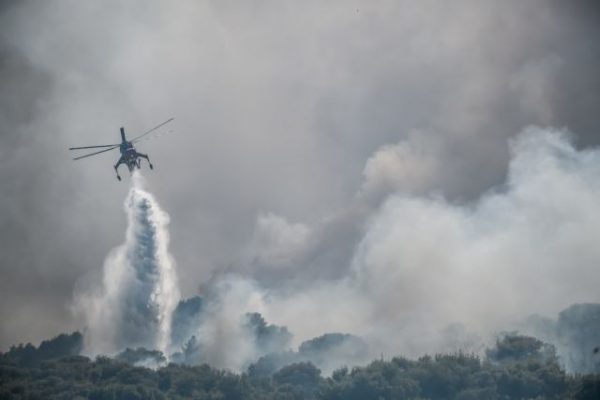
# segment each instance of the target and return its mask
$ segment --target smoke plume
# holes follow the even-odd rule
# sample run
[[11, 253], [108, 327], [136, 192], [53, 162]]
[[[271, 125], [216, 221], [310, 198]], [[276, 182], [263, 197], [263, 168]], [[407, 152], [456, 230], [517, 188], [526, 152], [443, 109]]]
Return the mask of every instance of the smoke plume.
[[143, 189], [143, 178], [136, 172], [132, 177], [130, 189], [124, 205], [128, 223], [125, 242], [111, 251], [105, 260], [101, 285], [80, 294], [77, 302], [87, 324], [85, 350], [89, 354], [112, 354], [127, 347], [143, 347], [160, 350], [165, 354], [169, 354], [172, 313], [179, 299], [179, 293], [174, 262], [168, 251], [169, 236], [167, 229], [169, 218], [151, 194]]
[[[506, 182], [468, 203], [450, 202], [438, 193], [421, 193], [413, 187], [403, 188], [404, 176], [395, 174], [408, 157], [413, 165], [423, 158], [429, 169], [436, 150], [400, 143], [379, 149], [366, 163], [365, 180], [350, 207], [315, 224], [291, 223], [275, 214], [259, 217], [254, 237], [250, 239], [249, 260], [201, 284], [199, 297], [182, 302], [172, 318], [179, 296], [173, 262], [168, 252], [167, 217], [150, 194], [141, 188], [141, 178], [135, 175], [125, 206], [129, 221], [125, 243], [112, 251], [105, 261], [103, 284], [99, 291], [82, 299], [87, 322], [86, 347], [89, 353], [113, 353], [132, 346], [156, 349], [184, 363], [208, 363], [217, 367], [241, 370], [268, 353], [285, 360], [293, 356], [288, 351], [298, 347], [298, 355], [317, 363], [324, 357], [320, 350], [307, 355], [305, 342], [332, 332], [355, 335], [365, 342], [356, 355], [343, 349], [327, 356], [328, 365], [320, 365], [330, 372], [338, 362], [361, 363], [380, 355], [413, 357], [438, 352], [466, 351], [480, 354], [499, 332], [515, 329], [532, 313], [553, 317], [574, 303], [599, 302], [600, 279], [596, 271], [600, 250], [594, 243], [600, 224], [600, 151], [596, 149], [579, 150], [574, 147], [570, 132], [530, 127], [510, 142], [511, 160]], [[569, 323], [569, 334], [543, 337], [556, 344], [565, 367], [574, 372], [592, 368], [594, 359], [577, 370], [571, 360], [583, 350], [573, 353], [573, 344], [560, 338], [577, 338], [578, 323]], [[342, 276], [305, 274], [329, 262], [347, 263], [333, 266]], [[295, 273], [298, 279], [280, 280], [277, 286], [264, 277], [276, 271], [281, 278]], [[267, 357], [263, 363], [278, 363]]]
[[[600, 222], [600, 151], [596, 149], [579, 150], [574, 147], [572, 135], [568, 131], [530, 127], [510, 142], [511, 160], [506, 182], [468, 203], [450, 202], [438, 193], [414, 194], [393, 182], [380, 203], [362, 205], [362, 213], [345, 213], [357, 217], [352, 225], [359, 233], [344, 277], [333, 281], [319, 280], [298, 290], [277, 288], [265, 312], [267, 320], [287, 326], [298, 342], [331, 331], [349, 332], [366, 339], [373, 354], [418, 356], [427, 353], [462, 350], [478, 351], [497, 333], [517, 326], [518, 321], [532, 314], [553, 317], [573, 303], [599, 302], [600, 277], [597, 272], [600, 250], [597, 244]], [[366, 179], [395, 176], [385, 169], [396, 170], [403, 162], [393, 157], [408, 157], [418, 163], [419, 155], [410, 154], [410, 146], [400, 143], [402, 151], [390, 152], [390, 146], [382, 148], [387, 157], [374, 156], [367, 166]], [[291, 253], [289, 260], [279, 262], [279, 268], [288, 268], [302, 275], [303, 266], [290, 262], [294, 260], [314, 260], [322, 256], [320, 247], [306, 246], [307, 254]], [[300, 236], [309, 244], [313, 237], [323, 238], [326, 232], [336, 232], [329, 224], [340, 222], [333, 218], [305, 229]], [[376, 186], [380, 197], [382, 186], [366, 182], [358, 197], [371, 201], [365, 190]], [[425, 163], [432, 159], [426, 153]]]

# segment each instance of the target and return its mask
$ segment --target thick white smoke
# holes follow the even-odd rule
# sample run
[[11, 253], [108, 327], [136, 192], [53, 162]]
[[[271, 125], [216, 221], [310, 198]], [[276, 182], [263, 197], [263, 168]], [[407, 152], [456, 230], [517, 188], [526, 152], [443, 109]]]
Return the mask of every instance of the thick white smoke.
[[[562, 310], [575, 303], [600, 301], [598, 265], [600, 258], [600, 149], [576, 150], [569, 132], [529, 127], [510, 144], [512, 156], [505, 184], [466, 204], [450, 203], [439, 194], [417, 195], [394, 186], [393, 177], [386, 168], [404, 164], [405, 160], [389, 160], [394, 157], [408, 157], [412, 163], [418, 162], [420, 156], [404, 151], [390, 153], [390, 146], [382, 149], [390, 157], [374, 157], [368, 166], [366, 179], [378, 179], [363, 186], [381, 188], [379, 176], [384, 176], [395, 191], [388, 192], [381, 205], [367, 206], [365, 222], [346, 277], [334, 282], [316, 282], [308, 288], [274, 297], [264, 313], [269, 320], [288, 327], [298, 342], [329, 331], [342, 331], [356, 334], [368, 340], [374, 354], [417, 356], [438, 351], [477, 350], [498, 331], [513, 329], [520, 320], [533, 313], [554, 317]], [[425, 161], [430, 165], [431, 158], [426, 154]], [[317, 229], [307, 228], [318, 236]]]
[[236, 276], [230, 276], [214, 282], [209, 289], [209, 293], [205, 293], [207, 301], [206, 314], [197, 330], [197, 337], [202, 348], [202, 361], [219, 368], [227, 368], [239, 371], [261, 356], [256, 346], [255, 339], [243, 324], [245, 313], [254, 312], [264, 312], [265, 301], [263, 292], [257, 288], [253, 282]]
[[137, 172], [132, 175], [130, 191], [124, 204], [128, 222], [125, 243], [111, 250], [104, 263], [102, 284], [77, 296], [78, 311], [82, 312], [86, 323], [85, 337], [86, 341], [85, 351], [90, 354], [113, 354], [125, 348], [142, 346], [151, 349], [158, 349], [166, 355], [170, 354], [170, 341], [171, 315], [180, 298], [174, 262], [168, 251], [169, 236], [167, 229], [169, 218], [151, 194], [143, 189], [143, 178]]

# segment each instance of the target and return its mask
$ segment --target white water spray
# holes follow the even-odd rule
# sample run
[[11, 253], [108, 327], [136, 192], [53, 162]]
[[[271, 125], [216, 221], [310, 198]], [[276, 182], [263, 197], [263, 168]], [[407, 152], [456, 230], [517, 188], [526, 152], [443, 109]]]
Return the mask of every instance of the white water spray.
[[131, 187], [124, 205], [128, 222], [125, 243], [111, 250], [104, 263], [102, 286], [79, 297], [78, 303], [87, 323], [86, 340], [86, 352], [93, 355], [100, 354], [113, 354], [127, 347], [143, 347], [160, 350], [167, 356], [171, 352], [170, 343], [171, 315], [180, 297], [178, 288], [174, 261], [168, 251], [169, 234], [167, 229], [169, 218], [151, 194], [143, 189], [143, 177], [137, 172], [132, 175]]

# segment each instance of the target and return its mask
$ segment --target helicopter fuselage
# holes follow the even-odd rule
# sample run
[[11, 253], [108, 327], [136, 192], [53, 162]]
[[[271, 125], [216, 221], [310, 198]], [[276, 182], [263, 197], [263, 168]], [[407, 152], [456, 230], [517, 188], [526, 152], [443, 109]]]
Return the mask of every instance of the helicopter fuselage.
[[127, 165], [128, 169], [131, 174], [135, 168], [139, 169], [141, 167], [140, 160], [141, 158], [145, 158], [148, 162], [151, 169], [153, 169], [153, 166], [150, 162], [148, 155], [137, 152], [132, 142], [127, 140], [125, 134], [124, 128], [121, 126], [121, 133], [122, 141], [119, 147], [120, 152], [121, 156], [118, 161], [114, 168], [117, 173], [117, 177], [120, 181], [120, 177], [118, 173], [118, 169], [119, 165], [123, 164]]
[[139, 155], [135, 149], [132, 143], [125, 140], [120, 146], [121, 159], [119, 161], [126, 164], [131, 173], [135, 167], [140, 168]]

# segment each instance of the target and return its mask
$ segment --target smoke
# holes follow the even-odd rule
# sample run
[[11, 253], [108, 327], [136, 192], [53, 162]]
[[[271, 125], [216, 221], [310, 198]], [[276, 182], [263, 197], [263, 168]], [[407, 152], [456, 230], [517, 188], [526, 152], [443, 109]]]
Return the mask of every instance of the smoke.
[[[114, 205], [124, 197], [128, 187], [114, 184], [109, 153], [73, 164], [66, 147], [111, 142], [118, 137], [118, 126], [139, 133], [172, 114], [177, 118], [177, 133], [167, 139], [144, 143], [140, 151], [149, 152], [158, 166], [151, 176], [154, 193], [171, 216], [172, 253], [176, 255], [182, 295], [194, 296], [199, 282], [234, 263], [252, 231], [257, 213], [267, 216], [261, 230], [277, 228], [273, 214], [292, 222], [281, 238], [296, 257], [292, 267], [259, 270], [261, 285], [279, 286], [300, 278], [312, 287], [320, 278], [343, 278], [362, 233], [353, 215], [337, 214], [338, 224], [322, 222], [331, 231], [321, 230], [314, 221], [347, 204], [361, 182], [361, 171], [367, 158], [386, 143], [365, 173], [373, 199], [386, 198], [392, 188], [426, 194], [435, 187], [449, 199], [472, 199], [503, 180], [508, 160], [506, 141], [527, 124], [566, 126], [579, 134], [579, 146], [599, 145], [600, 76], [599, 1], [454, 1], [360, 1], [256, 2], [204, 1], [115, 1], [89, 2], [58, 0], [52, 2], [0, 1], [0, 226], [1, 316], [0, 349], [22, 340], [34, 342], [78, 326], [68, 309], [74, 284], [80, 276], [97, 270], [107, 251], [122, 236], [121, 211]], [[280, 263], [283, 249], [260, 248], [256, 262]], [[316, 258], [301, 259], [305, 244], [315, 249]], [[302, 225], [313, 231], [304, 242]], [[257, 235], [256, 245], [271, 238]], [[402, 163], [409, 156], [419, 164]]]
[[[181, 304], [172, 320], [179, 294], [172, 260], [168, 253], [167, 217], [150, 194], [141, 189], [141, 178], [135, 175], [125, 206], [129, 223], [125, 243], [112, 251], [105, 262], [103, 286], [97, 294], [84, 296], [81, 302], [87, 319], [86, 348], [90, 353], [113, 353], [126, 347], [146, 347], [167, 353], [180, 350], [175, 359], [190, 363], [206, 362], [216, 367], [241, 370], [267, 353], [285, 355], [287, 351], [308, 340], [334, 331], [355, 335], [366, 342], [358, 354], [340, 350], [327, 359], [327, 370], [333, 369], [336, 361], [360, 363], [382, 354], [414, 357], [427, 353], [461, 351], [481, 353], [499, 332], [516, 328], [531, 314], [553, 316], [574, 303], [599, 302], [600, 277], [596, 272], [600, 249], [593, 241], [600, 235], [600, 149], [576, 150], [570, 132], [530, 126], [510, 142], [511, 158], [506, 182], [468, 203], [450, 202], [437, 192], [423, 193], [416, 179], [430, 180], [430, 173], [412, 175], [413, 186], [401, 186], [413, 172], [395, 175], [409, 159], [416, 171], [428, 171], [434, 163], [436, 149], [402, 142], [379, 149], [366, 163], [364, 181], [350, 206], [316, 223], [292, 223], [274, 213], [262, 214], [247, 249], [248, 263], [232, 267], [237, 272], [218, 275], [200, 285], [200, 297]], [[332, 267], [344, 275], [305, 275], [311, 279], [278, 279], [277, 287], [266, 276], [276, 272], [281, 277], [295, 273], [299, 276], [325, 262], [347, 262]], [[562, 343], [559, 349], [566, 367], [572, 369], [573, 363], [566, 359], [572, 345]], [[311, 356], [318, 362], [322, 354]], [[577, 331], [575, 323], [568, 328]]]
[[520, 328], [521, 331], [554, 345], [557, 353], [565, 369], [570, 372], [579, 374], [584, 373], [600, 373], [600, 356], [598, 352], [600, 345], [600, 304], [574, 304], [559, 313], [557, 319], [542, 317], [534, 315], [526, 319]]
[[265, 305], [264, 293], [250, 280], [235, 276], [228, 276], [208, 283], [204, 289], [204, 302], [205, 306], [200, 322], [196, 327], [194, 344], [197, 348], [195, 357], [188, 357], [187, 363], [206, 363], [219, 368], [227, 368], [240, 371], [250, 363], [269, 350], [261, 350], [254, 331], [255, 327], [251, 325], [247, 314], [254, 312], [263, 312]]
[[[438, 193], [413, 194], [414, 185], [405, 191], [390, 178], [404, 162], [393, 157], [408, 157], [413, 165], [419, 161], [419, 154], [411, 153], [412, 145], [405, 143], [385, 147], [367, 163], [365, 183], [357, 196], [357, 202], [366, 201], [357, 217], [352, 225], [360, 231], [360, 239], [355, 245], [346, 276], [334, 281], [320, 280], [298, 290], [273, 290], [272, 300], [264, 312], [267, 319], [287, 326], [298, 341], [330, 331], [350, 332], [368, 340], [371, 356], [379, 354], [417, 356], [426, 353], [462, 350], [479, 351], [496, 333], [516, 327], [518, 322], [532, 314], [552, 316], [574, 303], [600, 301], [600, 277], [597, 271], [600, 249], [595, 242], [600, 235], [600, 149], [577, 150], [573, 145], [573, 137], [568, 131], [530, 127], [510, 142], [511, 159], [506, 182], [468, 203], [450, 202]], [[298, 238], [310, 242], [307, 232], [317, 237], [332, 228], [325, 222], [316, 227], [306, 226]], [[369, 188], [374, 188], [383, 199], [381, 203], [370, 204]], [[294, 251], [292, 259], [311, 259]], [[424, 163], [431, 165], [431, 155], [424, 154]], [[384, 186], [393, 189], [384, 196], [380, 194]], [[291, 265], [301, 275], [302, 265]], [[294, 243], [293, 238], [286, 237], [285, 243]]]
[[124, 205], [128, 224], [126, 234], [125, 243], [111, 250], [104, 262], [102, 284], [83, 291], [76, 296], [77, 310], [82, 313], [86, 322], [85, 351], [91, 354], [113, 354], [128, 347], [142, 347], [161, 350], [165, 355], [170, 352], [171, 323], [172, 313], [179, 299], [179, 293], [174, 262], [168, 251], [169, 236], [167, 229], [169, 218], [151, 194], [143, 189], [143, 177], [136, 171], [132, 176], [131, 186]]

